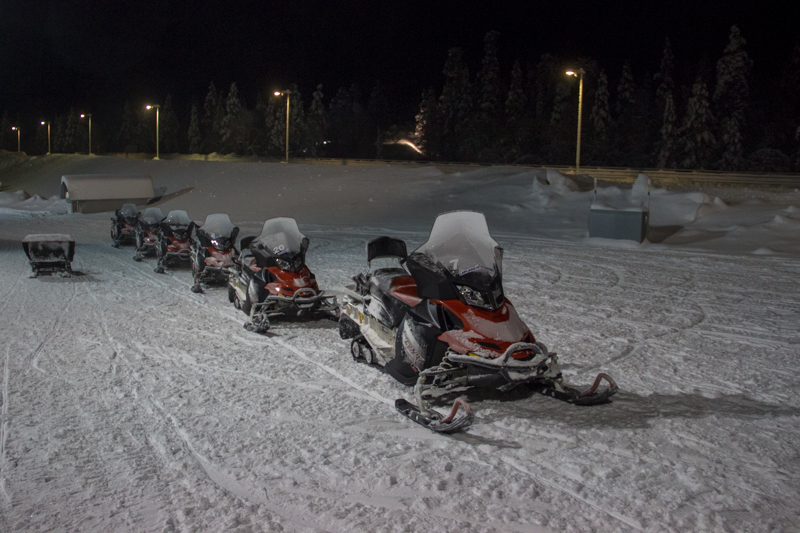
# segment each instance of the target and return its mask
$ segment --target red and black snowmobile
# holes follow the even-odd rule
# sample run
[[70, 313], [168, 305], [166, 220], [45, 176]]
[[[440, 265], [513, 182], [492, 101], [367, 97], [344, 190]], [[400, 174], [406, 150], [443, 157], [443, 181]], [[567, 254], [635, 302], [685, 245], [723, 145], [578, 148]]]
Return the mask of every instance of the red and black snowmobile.
[[131, 244], [135, 243], [137, 227], [137, 218], [140, 212], [134, 203], [126, 203], [119, 209], [115, 211], [115, 216], [111, 218], [111, 230], [110, 232], [113, 243], [111, 245], [117, 248], [124, 244]]
[[235, 266], [233, 260], [238, 253], [235, 247], [236, 238], [239, 232], [239, 228], [233, 224], [227, 214], [218, 213], [208, 215], [203, 225], [195, 229], [195, 240], [192, 244], [192, 266], [194, 282], [192, 291], [198, 293], [203, 292], [201, 283], [226, 283], [232, 270]]
[[140, 262], [145, 256], [152, 255], [157, 255], [158, 237], [161, 222], [166, 218], [160, 208], [156, 207], [149, 207], [137, 217], [136, 246], [136, 253], [133, 259]]
[[[438, 215], [427, 242], [409, 255], [403, 240], [387, 237], [374, 238], [367, 245], [368, 272], [354, 277], [355, 283], [346, 287], [340, 322], [340, 337], [351, 340], [351, 355], [358, 361], [380, 366], [401, 383], [415, 386], [416, 405], [402, 398], [396, 401], [397, 411], [436, 432], [453, 432], [471, 425], [474, 416], [464, 398], [457, 399], [447, 417], [429, 407], [429, 399], [475, 387], [492, 388], [505, 392], [523, 384], [538, 392], [576, 404], [586, 405], [604, 402], [618, 391], [614, 381], [604, 374], [599, 374], [592, 387], [577, 388], [564, 383], [556, 354], [535, 339], [505, 294], [502, 285], [502, 248], [491, 238], [483, 213], [459, 211]], [[371, 262], [379, 258], [397, 258], [405, 268], [381, 268], [371, 272]], [[599, 387], [604, 378], [608, 386]]]
[[167, 216], [160, 224], [156, 250], [158, 262], [154, 272], [165, 273], [165, 268], [173, 265], [191, 260], [191, 237], [195, 224], [184, 210], [174, 210], [169, 212]]
[[241, 253], [235, 261], [236, 266], [229, 279], [229, 300], [251, 318], [244, 328], [259, 333], [264, 333], [270, 328], [270, 318], [280, 316], [322, 316], [337, 319], [339, 315], [339, 308], [336, 297], [319, 290], [316, 278], [305, 263], [305, 256], [310, 242], [300, 231], [294, 218], [279, 217], [267, 220], [264, 224], [260, 235], [242, 238], [240, 245]]

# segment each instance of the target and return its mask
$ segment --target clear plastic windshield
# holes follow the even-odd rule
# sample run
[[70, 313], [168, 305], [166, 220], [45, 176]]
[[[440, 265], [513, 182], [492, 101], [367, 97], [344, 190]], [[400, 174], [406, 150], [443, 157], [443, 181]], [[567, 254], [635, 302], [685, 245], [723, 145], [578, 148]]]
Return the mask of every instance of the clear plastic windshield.
[[139, 212], [139, 211], [135, 204], [131, 203], [126, 203], [121, 207], [119, 211], [122, 216], [127, 217], [135, 217]]
[[156, 224], [161, 222], [165, 217], [162, 211], [157, 207], [146, 208], [141, 217], [141, 220], [148, 224]]
[[207, 235], [212, 239], [227, 238], [231, 236], [236, 226], [231, 221], [228, 214], [218, 213], [208, 215], [201, 229]]
[[254, 240], [252, 244], [267, 251], [274, 256], [279, 257], [285, 254], [293, 255], [302, 251], [305, 236], [300, 232], [295, 219], [286, 217], [280, 217], [267, 220], [264, 224], [261, 234]]
[[171, 226], [176, 225], [180, 225], [187, 226], [193, 222], [189, 217], [186, 211], [182, 210], [174, 210], [169, 212], [164, 222]]
[[425, 255], [432, 263], [446, 270], [455, 277], [459, 278], [468, 275], [472, 278], [479, 277], [493, 277], [497, 273], [501, 273], [502, 263], [502, 250], [490, 234], [483, 213], [468, 211], [457, 211], [439, 215], [434, 224], [428, 240], [414, 252]]

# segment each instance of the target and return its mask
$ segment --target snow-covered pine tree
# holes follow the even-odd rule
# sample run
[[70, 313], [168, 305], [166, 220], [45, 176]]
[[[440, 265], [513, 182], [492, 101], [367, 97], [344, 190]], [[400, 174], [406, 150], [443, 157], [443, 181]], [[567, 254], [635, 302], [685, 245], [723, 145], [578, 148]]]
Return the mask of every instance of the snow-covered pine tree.
[[597, 86], [594, 97], [594, 103], [592, 107], [590, 118], [593, 130], [593, 135], [597, 143], [605, 143], [610, 120], [608, 80], [605, 71], [601, 69], [598, 77]]
[[13, 144], [12, 141], [12, 132], [13, 134], [12, 125], [7, 111], [4, 111], [2, 117], [2, 126], [0, 130], [0, 148], [9, 151], [16, 151], [16, 135], [13, 135]]
[[66, 117], [62, 116], [57, 116], [54, 122], [54, 126], [52, 130], [53, 152], [56, 153], [65, 153], [65, 139], [66, 121]]
[[595, 91], [594, 100], [590, 115], [590, 121], [592, 129], [592, 154], [593, 158], [597, 164], [607, 164], [608, 150], [608, 136], [611, 119], [609, 108], [609, 99], [608, 80], [605, 71], [601, 68], [597, 82], [597, 87]]
[[626, 61], [623, 66], [622, 74], [617, 89], [617, 97], [615, 107], [617, 117], [620, 117], [632, 108], [635, 101], [635, 96], [636, 90], [630, 62]]
[[391, 116], [389, 110], [389, 105], [384, 86], [379, 80], [373, 88], [367, 107], [367, 112], [370, 124], [375, 133], [375, 155], [378, 160], [381, 156], [383, 142], [385, 133], [391, 125]]
[[194, 154], [201, 153], [203, 145], [203, 140], [200, 127], [200, 121], [199, 112], [196, 104], [193, 101], [190, 114], [190, 121], [187, 135], [188, 139], [189, 153]]
[[329, 105], [330, 132], [332, 144], [331, 147], [331, 152], [337, 156], [341, 157], [345, 157], [352, 154], [355, 147], [355, 140], [356, 136], [355, 125], [354, 101], [349, 90], [341, 86], [332, 99]]
[[[291, 84], [289, 88], [291, 92], [290, 113], [289, 149], [290, 153], [300, 153], [307, 145], [307, 140], [305, 124], [305, 112], [303, 107], [302, 96], [296, 84]], [[273, 119], [269, 121], [268, 140], [271, 152], [276, 155], [285, 153], [286, 117], [286, 96], [279, 96], [269, 102], [275, 102], [273, 108]]]
[[525, 111], [527, 104], [524, 87], [523, 72], [519, 60], [516, 60], [512, 68], [511, 81], [505, 103], [505, 145], [505, 153], [503, 159], [514, 161], [525, 148]]
[[226, 115], [225, 102], [220, 93], [213, 116], [213, 120], [212, 127], [213, 135], [212, 137], [216, 143], [215, 145], [214, 151], [220, 152], [224, 151], [224, 146], [222, 140], [222, 132], [223, 122]]
[[235, 82], [232, 82], [229, 92], [225, 100], [225, 114], [220, 123], [219, 132], [223, 150], [227, 152], [235, 152], [240, 148], [241, 140], [240, 121], [242, 113], [242, 106], [238, 96], [238, 90]]
[[680, 139], [681, 151], [679, 167], [690, 169], [708, 169], [712, 163], [716, 147], [716, 140], [713, 133], [713, 127], [714, 123], [705, 82], [699, 76], [693, 86], [692, 95], [688, 102], [686, 115], [680, 132]]
[[448, 55], [443, 72], [445, 78], [445, 82], [439, 103], [439, 122], [442, 126], [442, 156], [447, 159], [458, 159], [468, 157], [474, 146], [468, 145], [472, 140], [471, 114], [472, 104], [469, 71], [463, 59], [463, 50], [459, 48], [453, 48], [448, 51]]
[[167, 94], [163, 107], [160, 110], [159, 140], [162, 148], [165, 153], [173, 153], [179, 151], [179, 132], [180, 126], [173, 106], [171, 94]]
[[742, 168], [744, 163], [742, 155], [742, 141], [745, 123], [745, 111], [749, 98], [748, 78], [752, 67], [752, 62], [744, 48], [746, 41], [742, 36], [738, 27], [733, 25], [729, 37], [729, 42], [716, 66], [717, 76], [717, 83], [713, 98], [719, 128], [717, 137], [720, 142], [721, 153], [718, 165], [721, 169], [732, 170]]
[[676, 114], [674, 102], [671, 90], [667, 90], [664, 94], [665, 105], [658, 152], [657, 157], [657, 168], [670, 168], [674, 167], [675, 147], [676, 136], [677, 136]]
[[204, 101], [204, 111], [200, 126], [203, 139], [203, 153], [210, 153], [218, 150], [219, 144], [218, 135], [215, 126], [215, 118], [218, 106], [218, 97], [216, 88], [212, 80], [209, 86], [207, 94]]
[[674, 80], [673, 76], [674, 70], [674, 57], [669, 38], [666, 38], [665, 40], [659, 72], [655, 74], [654, 79], [658, 84], [656, 95], [660, 102], [667, 98], [667, 93], [672, 93], [674, 90]]
[[496, 142], [499, 136], [503, 110], [502, 103], [502, 95], [503, 91], [499, 63], [497, 56], [499, 32], [490, 30], [484, 37], [484, 54], [481, 68], [477, 76], [478, 93], [475, 126], [477, 149], [480, 160], [491, 160], [494, 156], [491, 148]]
[[38, 124], [37, 127], [35, 141], [35, 149], [37, 154], [46, 154], [48, 150], [48, 143], [47, 124]]
[[78, 151], [77, 139], [78, 135], [79, 119], [78, 115], [73, 108], [71, 108], [67, 117], [64, 142], [64, 153], [73, 153]]
[[323, 87], [320, 83], [312, 95], [312, 100], [307, 117], [307, 138], [309, 153], [311, 156], [315, 157], [321, 154], [326, 131], [326, 112], [323, 101], [324, 95], [322, 91]]
[[138, 120], [136, 115], [133, 110], [129, 101], [126, 101], [124, 105], [122, 123], [120, 130], [117, 136], [117, 148], [123, 152], [137, 152], [136, 140], [137, 136]]
[[142, 109], [137, 111], [138, 120], [136, 145], [139, 151], [147, 153], [155, 153], [156, 119], [156, 114]]
[[415, 132], [418, 146], [428, 159], [436, 159], [439, 155], [439, 148], [441, 140], [441, 134], [440, 125], [438, 121], [438, 109], [437, 100], [434, 87], [431, 87], [423, 93], [419, 111], [415, 118], [416, 122], [416, 127]]

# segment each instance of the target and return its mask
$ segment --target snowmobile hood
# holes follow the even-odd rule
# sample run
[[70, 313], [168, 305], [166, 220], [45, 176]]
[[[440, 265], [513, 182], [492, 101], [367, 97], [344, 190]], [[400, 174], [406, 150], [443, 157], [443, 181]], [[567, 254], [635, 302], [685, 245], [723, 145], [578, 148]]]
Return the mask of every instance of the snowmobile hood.
[[223, 213], [218, 213], [214, 214], [209, 214], [206, 218], [204, 224], [198, 229], [198, 233], [201, 232], [208, 236], [211, 239], [226, 238], [230, 238], [234, 231], [238, 229], [231, 221], [228, 215]]

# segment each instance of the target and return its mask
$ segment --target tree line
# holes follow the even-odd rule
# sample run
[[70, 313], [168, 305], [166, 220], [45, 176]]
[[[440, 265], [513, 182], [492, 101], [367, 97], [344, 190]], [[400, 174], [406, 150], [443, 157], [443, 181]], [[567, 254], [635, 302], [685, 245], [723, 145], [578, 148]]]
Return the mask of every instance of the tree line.
[[[543, 54], [536, 63], [516, 61], [508, 74], [501, 72], [498, 56], [499, 32], [489, 31], [484, 38], [484, 54], [477, 73], [472, 77], [463, 48], [450, 49], [443, 69], [444, 83], [439, 91], [433, 86], [423, 92], [416, 116], [395, 117], [382, 84], [376, 83], [367, 97], [357, 84], [339, 88], [327, 103], [320, 84], [307, 100], [293, 84], [289, 109], [290, 151], [294, 156], [372, 158], [386, 157], [384, 141], [407, 133], [429, 160], [568, 165], [574, 163], [578, 107], [578, 80], [565, 75], [567, 68], [584, 70], [582, 165], [733, 170], [800, 171], [800, 45], [789, 56], [778, 83], [765, 83], [757, 99], [751, 98], [751, 75], [753, 64], [738, 26], [732, 26], [726, 46], [715, 63], [705, 60], [689, 65], [678, 65], [667, 38], [655, 74], [635, 74], [629, 61], [623, 64], [618, 78], [611, 80], [606, 69], [591, 57], [569, 61], [551, 54]], [[225, 91], [210, 83], [204, 99], [190, 104], [188, 125], [181, 126], [171, 94], [166, 96], [160, 106], [159, 147], [162, 153], [228, 153], [282, 157], [285, 149], [286, 97], [259, 92], [251, 109], [243, 103], [235, 82]], [[94, 152], [156, 152], [155, 112], [125, 101], [119, 126], [111, 130], [106, 121], [93, 123], [92, 144]], [[59, 154], [88, 151], [88, 125], [74, 108], [51, 123], [51, 150]], [[16, 136], [7, 112], [2, 116], [1, 148], [16, 151]], [[34, 153], [47, 153], [47, 125], [37, 126]]]

